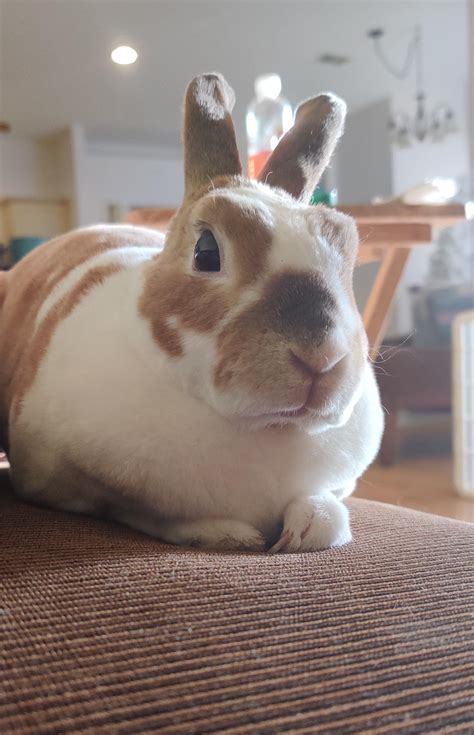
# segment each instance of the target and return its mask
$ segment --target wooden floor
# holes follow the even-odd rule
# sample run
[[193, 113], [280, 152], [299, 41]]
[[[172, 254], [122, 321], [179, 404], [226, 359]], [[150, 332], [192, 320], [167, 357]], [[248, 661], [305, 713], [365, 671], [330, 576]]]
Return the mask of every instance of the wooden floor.
[[461, 498], [454, 489], [452, 463], [450, 455], [440, 457], [402, 458], [391, 467], [384, 467], [375, 463], [359, 482], [355, 496], [375, 500], [474, 523], [474, 501]]

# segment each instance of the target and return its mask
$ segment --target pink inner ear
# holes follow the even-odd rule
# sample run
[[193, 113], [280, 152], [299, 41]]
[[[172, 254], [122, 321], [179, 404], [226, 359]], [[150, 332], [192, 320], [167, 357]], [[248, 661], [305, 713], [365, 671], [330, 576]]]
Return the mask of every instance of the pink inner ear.
[[346, 110], [346, 105], [341, 99], [331, 94], [324, 94], [306, 101], [297, 110], [294, 126], [285, 134], [268, 160], [259, 176], [259, 180], [273, 187], [282, 188], [296, 198], [308, 201], [328, 163], [343, 129]]

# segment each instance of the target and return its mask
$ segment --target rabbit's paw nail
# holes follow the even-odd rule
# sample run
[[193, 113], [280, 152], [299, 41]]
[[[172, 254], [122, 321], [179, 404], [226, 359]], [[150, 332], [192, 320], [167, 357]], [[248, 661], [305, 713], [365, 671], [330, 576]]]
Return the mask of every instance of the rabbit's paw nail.
[[288, 544], [292, 541], [293, 537], [293, 532], [288, 529], [282, 532], [282, 534], [276, 543], [269, 549], [269, 553], [273, 554], [286, 549]]
[[351, 535], [348, 512], [344, 505], [331, 494], [325, 494], [318, 497], [294, 501], [287, 507], [284, 518], [284, 526], [280, 540], [269, 550], [273, 553], [282, 551], [291, 553], [326, 549], [331, 547], [344, 545], [351, 540]]

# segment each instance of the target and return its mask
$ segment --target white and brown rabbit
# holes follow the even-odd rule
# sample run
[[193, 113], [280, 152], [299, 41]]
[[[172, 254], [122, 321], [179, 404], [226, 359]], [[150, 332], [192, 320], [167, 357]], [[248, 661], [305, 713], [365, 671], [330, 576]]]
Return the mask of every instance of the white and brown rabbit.
[[168, 542], [229, 549], [307, 551], [345, 544], [351, 539], [348, 512], [342, 502], [377, 452], [383, 424], [379, 395], [368, 358], [367, 340], [353, 296], [352, 279], [359, 238], [353, 221], [339, 212], [306, 203], [329, 160], [343, 127], [345, 104], [331, 93], [318, 96], [299, 106], [294, 126], [277, 145], [257, 183], [242, 177], [232, 120], [233, 91], [219, 74], [207, 74], [192, 80], [185, 97], [185, 198], [165, 239], [154, 230], [129, 226], [98, 226], [72, 232], [38, 248], [0, 279], [0, 418], [16, 491], [26, 499], [63, 509], [113, 518]]

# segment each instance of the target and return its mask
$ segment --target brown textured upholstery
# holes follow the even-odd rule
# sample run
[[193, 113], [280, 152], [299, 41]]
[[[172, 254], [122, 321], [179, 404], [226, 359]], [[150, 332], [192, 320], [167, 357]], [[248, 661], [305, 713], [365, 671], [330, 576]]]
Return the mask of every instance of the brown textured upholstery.
[[319, 553], [281, 556], [209, 553], [174, 548], [114, 524], [21, 504], [5, 487], [0, 494], [1, 643], [0, 648], [0, 732], [38, 735], [57, 733], [261, 734], [288, 733], [474, 733], [472, 612], [473, 604], [474, 533], [470, 525], [362, 500], [351, 501], [355, 541], [345, 548]]

